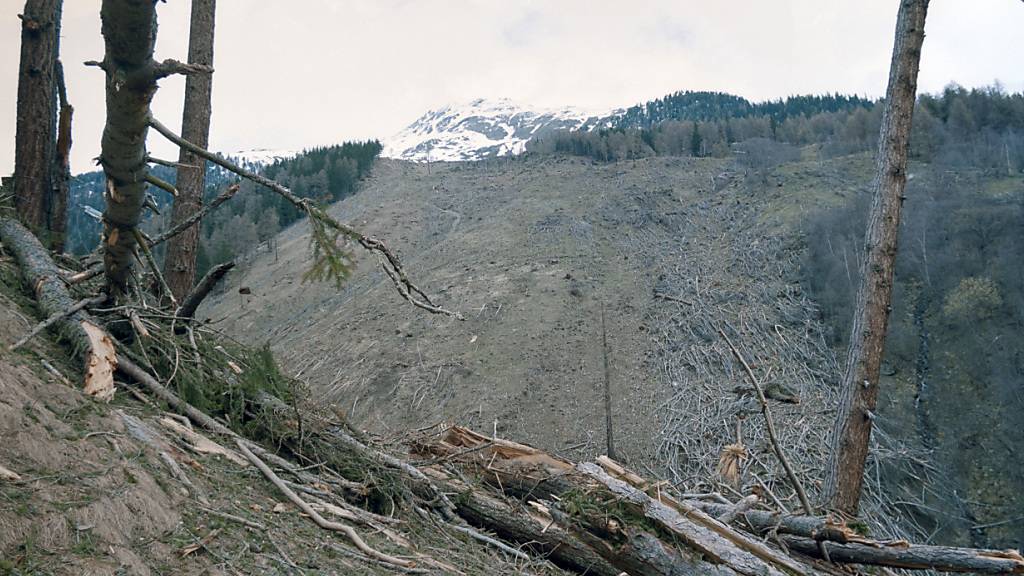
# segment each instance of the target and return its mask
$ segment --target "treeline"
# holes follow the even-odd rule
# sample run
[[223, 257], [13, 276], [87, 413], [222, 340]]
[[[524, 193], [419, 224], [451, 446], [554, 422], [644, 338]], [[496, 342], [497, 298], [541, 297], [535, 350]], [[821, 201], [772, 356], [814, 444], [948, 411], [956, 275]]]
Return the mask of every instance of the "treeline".
[[[247, 180], [242, 180], [239, 195], [204, 219], [197, 265], [199, 275], [214, 264], [231, 259], [276, 236], [280, 231], [303, 217], [300, 211], [281, 197]], [[288, 187], [297, 195], [326, 205], [346, 198], [357, 191], [359, 183], [368, 173], [382, 149], [381, 143], [375, 141], [349, 142], [339, 145], [309, 150], [296, 157], [271, 164], [261, 171], [264, 175]], [[216, 191], [209, 191], [212, 197]]]
[[693, 121], [708, 121], [759, 116], [771, 118], [778, 122], [792, 116], [811, 116], [820, 113], [846, 111], [858, 108], [871, 108], [875, 102], [864, 98], [837, 94], [793, 96], [787, 98], [757, 103], [753, 103], [741, 97], [722, 92], [686, 91], [676, 93], [642, 104], [631, 107], [614, 121], [615, 128], [649, 128], [662, 122], [686, 120]]
[[[279, 196], [247, 180], [242, 180], [238, 194], [203, 220], [196, 273], [202, 275], [211, 265], [228, 260], [274, 237], [280, 230], [301, 218], [303, 214]], [[324, 204], [338, 201], [357, 191], [359, 183], [368, 173], [383, 147], [376, 140], [310, 149], [293, 158], [281, 160], [267, 166], [245, 165], [287, 186], [297, 195]], [[74, 254], [84, 254], [96, 249], [100, 232], [99, 214], [103, 211], [103, 173], [96, 171], [76, 176], [71, 183], [67, 249]], [[166, 228], [170, 220], [170, 196], [159, 191], [153, 195], [159, 214], [149, 212], [142, 228], [152, 235]], [[210, 201], [223, 191], [224, 187], [237, 180], [233, 174], [207, 163], [205, 200]], [[174, 183], [176, 175], [174, 169], [157, 166], [151, 172], [163, 180]], [[158, 250], [155, 256], [162, 257], [162, 251]]]
[[[690, 92], [679, 94], [630, 109], [616, 127], [592, 131], [559, 131], [527, 144], [527, 150], [534, 153], [585, 156], [601, 162], [635, 159], [651, 156], [703, 156], [726, 157], [737, 153], [737, 144], [755, 139], [791, 146], [817, 145], [820, 156], [829, 157], [875, 150], [881, 119], [882, 105], [854, 96], [804, 96], [757, 104], [727, 94]], [[921, 95], [915, 117], [911, 145], [912, 159], [957, 167], [1014, 173], [1024, 168], [1024, 94], [1006, 94], [999, 86], [969, 90], [951, 85], [938, 95]]]

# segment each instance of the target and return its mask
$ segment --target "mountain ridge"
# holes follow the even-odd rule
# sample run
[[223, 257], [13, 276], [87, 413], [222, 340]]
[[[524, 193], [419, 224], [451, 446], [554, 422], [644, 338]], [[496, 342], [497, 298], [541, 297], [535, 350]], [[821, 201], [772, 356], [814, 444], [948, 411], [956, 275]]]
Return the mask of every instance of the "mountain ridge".
[[506, 98], [492, 99], [479, 98], [465, 103], [448, 105], [428, 111], [415, 121], [386, 141], [382, 156], [390, 158], [415, 161], [470, 161], [519, 154], [525, 151], [526, 144], [529, 140], [555, 130], [588, 130], [610, 126], [611, 121], [621, 110], [594, 111], [570, 106], [555, 108], [528, 107]]

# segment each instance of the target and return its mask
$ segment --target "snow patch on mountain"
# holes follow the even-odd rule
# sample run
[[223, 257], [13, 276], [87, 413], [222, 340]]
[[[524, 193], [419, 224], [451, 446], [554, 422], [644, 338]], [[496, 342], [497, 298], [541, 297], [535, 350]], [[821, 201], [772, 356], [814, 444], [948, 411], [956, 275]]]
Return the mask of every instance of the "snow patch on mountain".
[[282, 160], [293, 158], [302, 152], [298, 150], [258, 148], [224, 153], [220, 153], [226, 158], [233, 159], [237, 163], [254, 167], [264, 166], [269, 165]]
[[461, 105], [452, 105], [428, 112], [386, 142], [382, 153], [384, 157], [415, 161], [469, 161], [523, 153], [528, 141], [555, 130], [593, 129], [606, 126], [610, 118], [619, 111], [590, 111], [569, 107], [550, 109], [529, 108], [517, 104], [508, 99], [489, 100], [479, 99]]

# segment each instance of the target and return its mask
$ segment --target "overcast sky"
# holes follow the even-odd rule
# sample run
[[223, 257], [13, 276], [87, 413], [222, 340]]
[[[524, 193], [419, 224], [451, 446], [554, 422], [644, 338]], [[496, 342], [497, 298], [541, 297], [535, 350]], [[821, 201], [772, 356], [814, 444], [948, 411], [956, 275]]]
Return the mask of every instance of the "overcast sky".
[[[260, 148], [298, 149], [352, 139], [387, 138], [433, 107], [485, 97], [505, 97], [538, 107], [573, 105], [595, 109], [623, 107], [680, 90], [720, 90], [759, 100], [809, 93], [840, 92], [876, 97], [884, 94], [898, 0], [727, 0], [712, 2], [702, 0], [218, 0], [211, 147], [226, 151]], [[1024, 4], [1018, 0], [932, 0], [920, 74], [920, 90], [937, 91], [952, 81], [968, 87], [988, 85], [998, 79], [1008, 91], [1024, 91]], [[103, 124], [103, 72], [80, 63], [103, 56], [98, 0], [69, 0], [65, 1], [62, 43], [70, 99], [75, 108], [72, 171], [91, 170]], [[22, 0], [0, 0], [0, 175], [13, 171], [16, 89]], [[159, 27], [157, 57], [186, 59], [189, 1], [169, 0], [158, 5]], [[180, 126], [184, 79], [164, 79], [153, 105], [155, 116], [173, 127]], [[155, 133], [150, 135], [150, 149], [166, 158], [177, 156]]]

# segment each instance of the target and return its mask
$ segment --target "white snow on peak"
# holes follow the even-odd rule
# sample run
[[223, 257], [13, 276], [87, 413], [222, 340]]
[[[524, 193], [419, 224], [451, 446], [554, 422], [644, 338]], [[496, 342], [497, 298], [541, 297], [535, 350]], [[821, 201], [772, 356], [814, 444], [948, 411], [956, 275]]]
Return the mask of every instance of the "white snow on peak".
[[241, 164], [246, 164], [252, 166], [264, 166], [272, 164], [278, 161], [295, 157], [302, 152], [298, 150], [257, 148], [259, 149], [254, 149], [220, 153], [225, 157], [232, 159]]
[[548, 109], [525, 107], [503, 98], [494, 100], [478, 99], [459, 105], [451, 105], [428, 112], [384, 143], [383, 157], [417, 161], [465, 161], [519, 154], [525, 151], [526, 143], [533, 138], [555, 130], [591, 129], [605, 125], [613, 111], [590, 111], [569, 107]]

